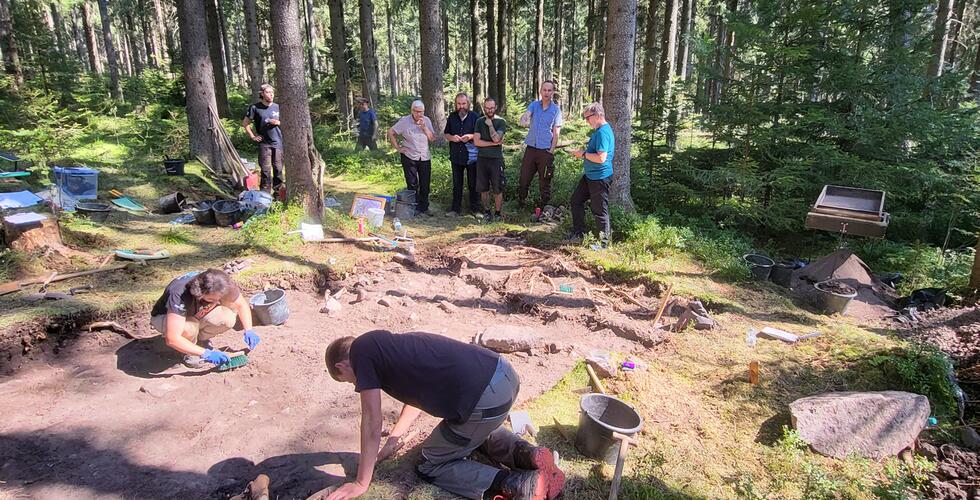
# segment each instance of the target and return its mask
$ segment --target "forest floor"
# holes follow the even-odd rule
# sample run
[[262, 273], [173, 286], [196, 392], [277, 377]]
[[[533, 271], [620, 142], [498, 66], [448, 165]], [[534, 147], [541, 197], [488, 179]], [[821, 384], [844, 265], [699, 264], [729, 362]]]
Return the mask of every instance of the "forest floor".
[[[927, 462], [833, 460], [810, 453], [790, 431], [787, 404], [800, 397], [833, 390], [881, 390], [895, 388], [880, 362], [906, 345], [889, 324], [812, 314], [775, 285], [721, 281], [683, 252], [636, 264], [632, 273], [608, 272], [619, 257], [614, 249], [598, 251], [557, 243], [564, 226], [526, 224], [516, 216], [507, 223], [486, 225], [469, 218], [433, 217], [406, 224], [419, 245], [417, 267], [405, 267], [372, 248], [345, 244], [301, 244], [286, 213], [278, 224], [242, 230], [169, 225], [172, 216], [116, 213], [103, 225], [72, 218], [64, 223], [65, 242], [80, 253], [68, 259], [17, 259], [4, 261], [6, 278], [89, 267], [115, 248], [165, 248], [174, 256], [135, 270], [60, 283], [52, 291], [92, 283], [93, 292], [63, 301], [28, 302], [22, 293], [0, 297], [0, 484], [0, 498], [224, 498], [237, 493], [258, 473], [269, 473], [277, 498], [300, 498], [353, 476], [356, 464], [358, 404], [351, 387], [331, 381], [322, 364], [323, 349], [332, 339], [381, 327], [398, 331], [425, 330], [468, 341], [485, 328], [505, 324], [526, 326], [560, 346], [556, 353], [508, 354], [523, 379], [518, 408], [528, 410], [540, 430], [536, 441], [558, 449], [569, 477], [567, 498], [596, 499], [607, 497], [609, 469], [579, 455], [565, 435], [574, 438], [580, 395], [590, 390], [581, 359], [596, 349], [639, 363], [640, 369], [605, 380], [607, 390], [634, 405], [645, 421], [638, 448], [628, 456], [622, 498], [755, 498], [876, 497], [925, 490]], [[245, 367], [225, 373], [194, 373], [172, 367], [177, 361], [147, 326], [148, 307], [174, 275], [248, 258], [252, 265], [234, 276], [249, 294], [270, 285], [285, 288], [292, 316], [285, 325], [258, 329], [263, 341]], [[193, 198], [213, 197], [214, 187], [195, 163], [184, 177], [164, 177], [157, 167], [136, 163], [122, 143], [89, 152], [103, 172], [102, 191], [115, 187], [147, 204], [177, 189]], [[417, 423], [418, 436], [396, 460], [383, 464], [367, 498], [452, 498], [417, 479], [412, 470], [420, 441], [435, 422], [431, 417]], [[655, 332], [645, 309], [658, 306], [668, 282], [679, 297], [702, 299], [719, 326], [711, 331]], [[327, 179], [326, 191], [346, 208], [355, 193], [390, 192], [401, 180], [388, 176], [380, 180]], [[745, 344], [746, 330], [769, 325], [795, 333], [821, 332], [819, 337], [792, 345], [762, 340], [753, 348]], [[342, 312], [336, 319], [319, 312], [325, 291], [341, 291]], [[129, 335], [106, 330], [82, 331], [84, 324], [106, 319], [118, 322]], [[574, 287], [571, 295], [555, 294], [544, 274]], [[331, 221], [339, 234], [352, 235], [352, 221], [338, 216]], [[748, 363], [761, 363], [761, 384], [748, 384]], [[397, 404], [384, 398], [386, 426], [395, 421]], [[354, 286], [368, 290], [369, 298], [355, 304]], [[239, 346], [236, 335], [224, 335], [218, 345]], [[617, 288], [645, 306], [623, 302]], [[623, 331], [649, 333], [640, 339]]]

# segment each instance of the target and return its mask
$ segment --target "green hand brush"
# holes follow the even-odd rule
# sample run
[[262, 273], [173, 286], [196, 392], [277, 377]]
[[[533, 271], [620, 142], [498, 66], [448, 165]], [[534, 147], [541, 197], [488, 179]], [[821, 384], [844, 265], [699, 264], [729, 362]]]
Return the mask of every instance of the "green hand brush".
[[219, 365], [218, 368], [219, 371], [225, 371], [244, 366], [248, 364], [248, 355], [240, 355], [230, 358], [229, 362]]

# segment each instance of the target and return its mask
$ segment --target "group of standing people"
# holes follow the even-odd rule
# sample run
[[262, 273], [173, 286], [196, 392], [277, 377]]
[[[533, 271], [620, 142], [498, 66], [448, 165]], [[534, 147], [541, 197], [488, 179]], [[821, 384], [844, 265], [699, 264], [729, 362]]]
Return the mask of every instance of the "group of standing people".
[[[448, 116], [443, 136], [449, 143], [453, 187], [451, 208], [447, 215], [458, 216], [464, 212], [464, 178], [466, 189], [466, 208], [478, 218], [491, 222], [502, 221], [503, 192], [507, 184], [502, 143], [508, 126], [504, 118], [496, 115], [497, 102], [490, 96], [482, 104], [483, 116], [478, 116], [473, 110], [469, 96], [461, 91], [454, 98], [455, 111]], [[586, 202], [590, 206], [600, 231], [600, 240], [604, 245], [610, 237], [608, 198], [612, 175], [612, 162], [615, 146], [612, 130], [606, 121], [601, 103], [593, 103], [584, 108], [583, 117], [594, 131], [584, 149], [570, 150], [572, 155], [583, 160], [584, 173], [570, 199], [574, 225], [568, 239], [581, 239], [586, 231], [584, 213]], [[540, 99], [531, 103], [519, 122], [529, 128], [524, 143], [525, 147], [520, 169], [517, 193], [519, 209], [525, 208], [532, 181], [537, 175], [539, 200], [537, 207], [542, 208], [551, 203], [555, 155], [564, 121], [561, 107], [553, 100], [556, 89], [555, 82], [548, 80], [540, 87]], [[431, 155], [428, 144], [436, 140], [436, 134], [420, 100], [412, 103], [410, 115], [402, 117], [387, 132], [388, 141], [399, 152], [408, 190], [416, 191], [417, 212], [430, 217], [429, 200], [431, 177]], [[366, 105], [361, 112], [358, 148], [368, 147], [364, 139], [365, 123], [373, 123], [374, 128], [366, 127], [372, 134], [376, 127], [376, 115], [364, 116], [368, 111]]]
[[[442, 135], [449, 144], [453, 186], [451, 208], [447, 215], [458, 216], [464, 213], [464, 180], [466, 189], [466, 208], [478, 218], [490, 222], [502, 221], [503, 195], [507, 180], [503, 150], [504, 137], [508, 129], [507, 121], [496, 113], [498, 106], [492, 96], [483, 100], [481, 117], [477, 115], [467, 94], [460, 92], [454, 98], [455, 111], [449, 115]], [[608, 201], [615, 141], [601, 104], [593, 103], [586, 106], [582, 116], [594, 131], [584, 149], [568, 151], [575, 157], [583, 160], [583, 173], [570, 199], [573, 222], [569, 240], [581, 239], [586, 233], [584, 204], [588, 203], [600, 231], [600, 244], [608, 243], [610, 232]], [[517, 199], [519, 208], [524, 210], [534, 176], [538, 178], [539, 209], [551, 203], [555, 156], [564, 120], [561, 108], [554, 100], [557, 85], [548, 79], [541, 85], [539, 99], [532, 102], [520, 118], [520, 125], [528, 127], [518, 180]], [[411, 103], [410, 114], [400, 118], [386, 133], [387, 140], [399, 154], [407, 188], [416, 192], [416, 213], [432, 217], [429, 200], [432, 173], [430, 143], [439, 138], [421, 100]], [[274, 89], [268, 84], [261, 86], [261, 100], [250, 106], [243, 121], [243, 126], [251, 139], [259, 143], [260, 189], [279, 193], [283, 182], [282, 145], [278, 104], [274, 103]], [[359, 99], [357, 149], [377, 150], [378, 119], [368, 100]]]

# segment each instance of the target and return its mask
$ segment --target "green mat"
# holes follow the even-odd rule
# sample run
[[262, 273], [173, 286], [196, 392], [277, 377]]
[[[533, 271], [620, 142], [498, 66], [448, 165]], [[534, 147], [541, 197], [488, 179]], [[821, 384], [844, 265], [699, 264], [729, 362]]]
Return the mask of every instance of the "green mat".
[[146, 211], [147, 209], [142, 205], [128, 197], [123, 197], [121, 198], [116, 198], [112, 200], [112, 203], [120, 207], [128, 210], [139, 211]]

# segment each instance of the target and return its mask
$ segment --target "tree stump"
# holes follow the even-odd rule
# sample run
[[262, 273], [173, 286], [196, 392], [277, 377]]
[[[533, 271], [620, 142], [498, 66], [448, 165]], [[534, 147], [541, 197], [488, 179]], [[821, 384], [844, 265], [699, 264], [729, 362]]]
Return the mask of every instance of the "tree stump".
[[57, 220], [50, 216], [48, 218], [37, 223], [19, 225], [8, 223], [5, 219], [3, 222], [4, 240], [11, 249], [26, 252], [33, 252], [48, 247], [61, 250], [65, 248], [61, 237]]

